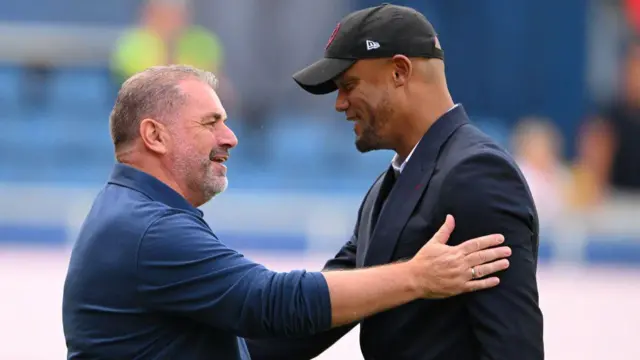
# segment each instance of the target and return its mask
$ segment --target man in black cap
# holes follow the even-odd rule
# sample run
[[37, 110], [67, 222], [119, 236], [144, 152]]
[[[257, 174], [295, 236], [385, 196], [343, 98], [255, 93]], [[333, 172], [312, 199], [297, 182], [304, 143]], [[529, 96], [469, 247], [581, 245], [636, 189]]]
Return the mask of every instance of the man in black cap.
[[[539, 307], [536, 275], [538, 246], [538, 215], [527, 184], [511, 156], [491, 139], [471, 124], [462, 106], [453, 102], [446, 83], [442, 50], [434, 29], [423, 15], [410, 8], [385, 4], [355, 12], [342, 19], [329, 39], [324, 58], [295, 74], [294, 79], [306, 91], [313, 94], [326, 94], [337, 90], [336, 110], [345, 113], [347, 119], [354, 122], [357, 149], [362, 152], [389, 148], [397, 152], [391, 164], [375, 181], [362, 202], [352, 237], [325, 266], [325, 270], [339, 270], [380, 265], [411, 257], [437, 229], [447, 214], [452, 212], [458, 225], [450, 240], [457, 242], [483, 234], [502, 233], [513, 250], [508, 269], [499, 274], [501, 283], [493, 289], [440, 300], [418, 301], [369, 317], [360, 323], [360, 345], [365, 359], [422, 360], [464, 360], [497, 359], [540, 360], [544, 358], [543, 333], [543, 318]], [[352, 324], [307, 338], [248, 340], [252, 359], [312, 359], [358, 324]]]

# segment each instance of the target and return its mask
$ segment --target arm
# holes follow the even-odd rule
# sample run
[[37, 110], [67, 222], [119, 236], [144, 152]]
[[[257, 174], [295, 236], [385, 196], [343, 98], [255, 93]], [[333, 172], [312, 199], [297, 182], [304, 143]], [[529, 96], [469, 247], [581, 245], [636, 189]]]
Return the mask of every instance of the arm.
[[302, 271], [283, 273], [273, 272], [230, 249], [217, 239], [203, 220], [187, 213], [170, 211], [153, 223], [140, 241], [137, 272], [141, 302], [149, 308], [159, 311], [187, 317], [224, 331], [228, 331], [241, 336], [298, 335], [327, 330], [331, 323], [331, 305], [326, 281], [321, 274]]
[[152, 309], [190, 318], [243, 337], [307, 335], [327, 330], [331, 327], [352, 323], [363, 318], [416, 299], [455, 295], [496, 286], [496, 278], [471, 281], [469, 264], [479, 259], [488, 274], [503, 268], [500, 261], [489, 262], [508, 255], [508, 249], [486, 249], [502, 242], [501, 236], [490, 236], [471, 240], [455, 248], [445, 245], [454, 226], [451, 217], [429, 243], [422, 248], [414, 258], [406, 262], [365, 269], [319, 273], [300, 271], [277, 273], [250, 261], [221, 243], [201, 219], [183, 212], [168, 212], [150, 226], [140, 242], [136, 270], [141, 303]]
[[468, 310], [473, 329], [481, 349], [482, 359], [506, 359], [543, 360], [543, 319], [538, 303], [536, 272], [538, 241], [538, 226], [533, 202], [516, 170], [501, 154], [486, 152], [465, 160], [454, 168], [444, 181], [441, 202], [446, 211], [454, 215], [459, 226], [452, 236], [451, 243], [455, 244], [467, 238], [486, 233], [502, 233], [505, 237], [505, 244], [512, 249], [509, 269], [499, 274], [500, 286], [484, 291], [468, 294]]
[[[312, 359], [318, 356], [355, 327], [358, 323], [352, 323], [307, 337], [290, 338], [245, 339], [251, 355], [251, 359], [256, 360], [291, 360]], [[356, 234], [354, 230], [354, 235], [340, 250], [333, 258], [326, 262], [324, 267], [324, 271], [340, 270], [347, 270], [356, 268], [355, 262], [356, 254]]]

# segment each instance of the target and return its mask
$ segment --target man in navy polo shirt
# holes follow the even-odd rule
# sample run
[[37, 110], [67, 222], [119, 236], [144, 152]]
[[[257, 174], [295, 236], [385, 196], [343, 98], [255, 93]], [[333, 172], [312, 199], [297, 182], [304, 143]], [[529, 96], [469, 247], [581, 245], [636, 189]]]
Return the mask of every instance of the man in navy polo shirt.
[[82, 227], [73, 249], [64, 288], [63, 323], [69, 359], [250, 359], [243, 337], [296, 336], [318, 333], [418, 299], [445, 297], [497, 286], [497, 277], [482, 278], [508, 267], [509, 247], [495, 247], [503, 241], [502, 235], [489, 235], [471, 240], [454, 247], [445, 244], [454, 227], [450, 216], [439, 231], [413, 259], [373, 268], [345, 271], [275, 273], [245, 258], [219, 240], [203, 219], [199, 207], [227, 187], [225, 160], [238, 140], [225, 123], [226, 114], [215, 91], [216, 81], [212, 74], [184, 66], [151, 67], [123, 83], [110, 118], [110, 125], [117, 163], [107, 184], [98, 195]]

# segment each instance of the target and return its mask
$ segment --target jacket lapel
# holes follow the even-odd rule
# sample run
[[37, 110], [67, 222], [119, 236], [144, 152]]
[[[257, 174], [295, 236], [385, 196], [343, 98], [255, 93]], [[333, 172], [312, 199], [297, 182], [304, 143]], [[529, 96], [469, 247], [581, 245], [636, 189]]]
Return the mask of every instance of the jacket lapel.
[[[377, 222], [371, 218], [371, 223], [375, 225], [365, 257], [364, 266], [373, 266], [388, 263], [391, 259], [400, 235], [417, 204], [427, 187], [433, 173], [439, 153], [441, 148], [458, 127], [468, 123], [468, 118], [462, 106], [458, 105], [434, 123], [422, 138], [402, 172], [397, 179], [386, 201], [379, 210]], [[376, 205], [371, 213], [376, 216], [376, 208], [380, 199], [376, 199]], [[393, 174], [386, 173], [385, 178]], [[380, 197], [379, 191], [376, 197]]]
[[375, 216], [379, 213], [379, 208], [376, 210], [376, 205], [380, 203], [380, 198], [379, 194], [387, 172], [380, 175], [376, 180], [365, 198], [363, 207], [357, 231], [358, 233], [358, 240], [356, 262], [357, 267], [362, 267], [364, 263], [364, 258], [367, 253], [368, 248], [370, 244], [370, 240], [374, 229]]
[[379, 219], [379, 215], [388, 198], [396, 180], [393, 168], [390, 165], [389, 167], [382, 177], [381, 181], [378, 181], [376, 185], [375, 192], [376, 195], [373, 207], [369, 215], [369, 229], [371, 234], [374, 230], [376, 225]]

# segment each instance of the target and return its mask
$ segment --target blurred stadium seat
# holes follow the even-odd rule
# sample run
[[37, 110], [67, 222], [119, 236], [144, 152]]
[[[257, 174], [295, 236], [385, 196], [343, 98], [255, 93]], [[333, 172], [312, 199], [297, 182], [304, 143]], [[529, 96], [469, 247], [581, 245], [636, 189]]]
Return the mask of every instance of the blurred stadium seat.
[[22, 79], [22, 72], [19, 67], [9, 66], [0, 66], [0, 115], [14, 115], [20, 105], [21, 100], [20, 93]]
[[112, 105], [112, 101], [115, 97], [112, 91], [113, 85], [110, 81], [108, 70], [103, 69], [57, 69], [52, 72], [49, 85], [49, 99], [54, 111], [67, 112], [65, 113], [70, 114], [81, 111], [94, 110], [92, 111], [100, 110], [105, 111]]

